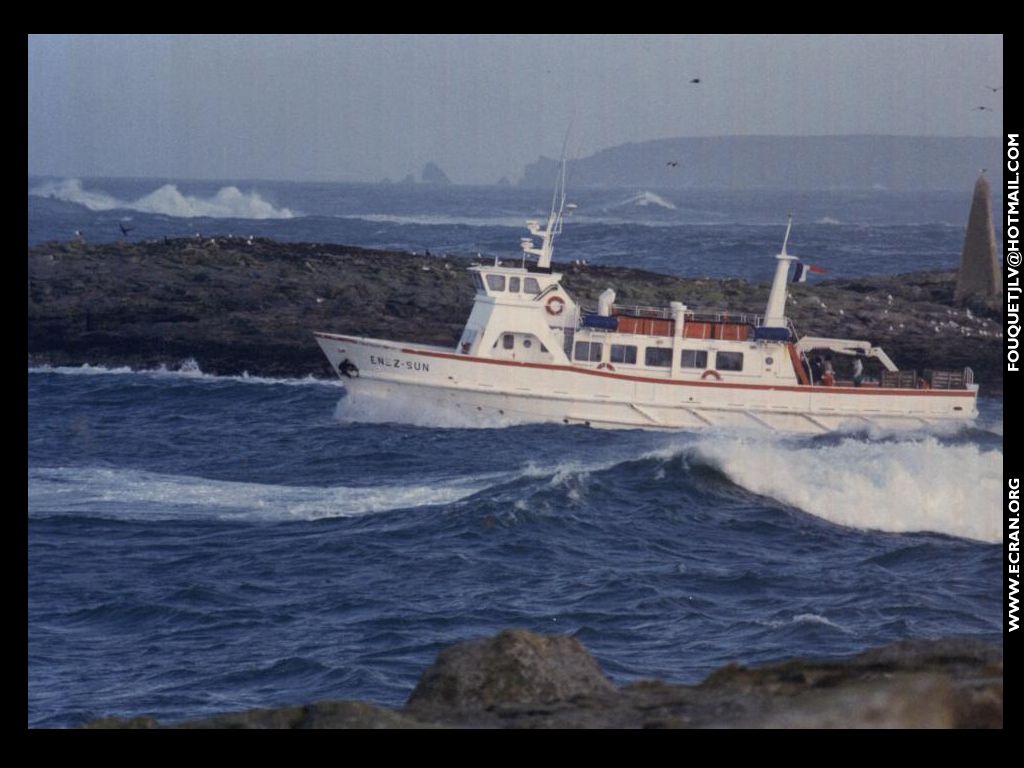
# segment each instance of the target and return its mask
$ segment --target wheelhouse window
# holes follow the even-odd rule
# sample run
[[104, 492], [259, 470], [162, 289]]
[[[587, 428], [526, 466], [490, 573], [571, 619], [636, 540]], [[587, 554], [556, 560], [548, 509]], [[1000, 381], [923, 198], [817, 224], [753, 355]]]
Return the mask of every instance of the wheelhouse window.
[[514, 292], [518, 293], [520, 290], [520, 277], [510, 277], [508, 287], [509, 292]]
[[636, 364], [637, 358], [637, 347], [633, 345], [626, 345], [612, 344], [610, 348], [610, 362], [622, 364]]
[[707, 367], [707, 350], [702, 350], [682, 349], [681, 354], [680, 366], [683, 368], [692, 368], [703, 369]]
[[509, 350], [514, 348], [514, 334], [504, 334], [502, 340], [503, 348]]
[[593, 362], [600, 362], [602, 349], [602, 344], [595, 342], [581, 342], [575, 343], [574, 359], [578, 361]]
[[530, 277], [525, 277], [523, 284], [523, 292], [528, 294], [535, 295], [540, 293], [539, 283], [536, 278]]
[[488, 274], [486, 277], [488, 288], [492, 291], [498, 292], [501, 291], [505, 291], [505, 285], [506, 283], [504, 275], [492, 274]]
[[482, 278], [480, 274], [476, 272], [472, 272], [475, 287], [478, 293], [485, 293], [486, 291], [484, 283]]
[[648, 347], [645, 351], [645, 365], [652, 367], [671, 367], [672, 353], [671, 348]]
[[716, 361], [715, 368], [721, 371], [743, 371], [743, 353], [737, 352], [716, 352]]

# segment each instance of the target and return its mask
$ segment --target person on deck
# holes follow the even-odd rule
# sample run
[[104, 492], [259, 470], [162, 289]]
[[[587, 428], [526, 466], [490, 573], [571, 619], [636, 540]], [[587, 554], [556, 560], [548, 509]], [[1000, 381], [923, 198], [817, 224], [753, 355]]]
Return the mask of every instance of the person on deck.
[[863, 379], [863, 364], [860, 358], [858, 357], [854, 359], [853, 366], [853, 382], [855, 387], [860, 387]]
[[835, 386], [835, 373], [833, 368], [831, 355], [827, 355], [825, 359], [823, 372], [822, 375], [822, 384], [826, 386]]
[[812, 383], [816, 385], [821, 382], [823, 370], [823, 362], [820, 355], [815, 355], [811, 365], [811, 373]]

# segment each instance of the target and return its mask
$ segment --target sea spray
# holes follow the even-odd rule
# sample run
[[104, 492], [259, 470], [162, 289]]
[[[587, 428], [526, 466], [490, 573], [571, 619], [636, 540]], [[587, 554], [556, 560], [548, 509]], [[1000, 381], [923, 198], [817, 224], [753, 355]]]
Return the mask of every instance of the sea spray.
[[79, 179], [45, 182], [32, 189], [30, 193], [35, 196], [50, 198], [81, 205], [92, 211], [129, 210], [178, 218], [290, 219], [297, 215], [288, 208], [277, 208], [265, 200], [255, 191], [245, 193], [234, 186], [221, 187], [211, 198], [183, 194], [175, 184], [167, 184], [135, 200], [122, 200], [98, 190], [86, 190]]

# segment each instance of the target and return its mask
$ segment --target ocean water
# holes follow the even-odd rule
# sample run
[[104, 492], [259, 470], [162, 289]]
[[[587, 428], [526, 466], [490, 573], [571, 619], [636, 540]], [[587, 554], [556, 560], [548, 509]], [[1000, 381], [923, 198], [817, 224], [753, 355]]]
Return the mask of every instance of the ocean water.
[[[912, 433], [850, 432], [808, 439], [753, 432], [673, 433], [464, 422], [459, 414], [424, 410], [419, 404], [351, 397], [339, 382], [208, 376], [188, 364], [180, 372], [33, 368], [28, 370], [28, 723], [34, 727], [70, 727], [103, 715], [151, 715], [170, 722], [218, 712], [339, 698], [399, 706], [441, 648], [511, 627], [578, 636], [617, 684], [647, 677], [694, 683], [724, 663], [844, 655], [898, 639], [961, 636], [1001, 642], [1000, 501], [1003, 460], [1002, 400], [982, 398], [976, 425]], [[956, 266], [969, 196], [836, 193], [789, 201], [783, 193], [666, 194], [656, 190], [600, 190], [580, 194], [578, 219], [567, 225], [557, 255], [673, 272], [767, 278], [790, 209], [797, 215], [791, 250], [841, 275], [873, 274]], [[341, 185], [196, 184], [106, 180], [29, 180], [29, 243], [66, 238], [78, 228], [90, 242], [118, 239], [117, 221], [133, 227], [132, 238], [229, 233], [441, 252], [510, 255], [521, 233], [520, 218], [542, 215], [551, 198], [540, 191], [443, 189]]]
[[[556, 244], [556, 260], [622, 265], [682, 276], [738, 277], [770, 281], [790, 211], [795, 217], [788, 251], [826, 269], [830, 278], [957, 268], [973, 190], [913, 194], [878, 191], [789, 192], [756, 190], [668, 191], [607, 189], [570, 191], [569, 201], [578, 204]], [[332, 242], [425, 253], [517, 259], [526, 218], [546, 219], [551, 203], [550, 191], [509, 187], [432, 187], [420, 185], [303, 184], [275, 182], [164, 182], [105, 179], [29, 179], [29, 245], [53, 239], [70, 240], [78, 230], [88, 243], [121, 240], [120, 224], [131, 229], [129, 240], [205, 235], [266, 236], [287, 242]]]

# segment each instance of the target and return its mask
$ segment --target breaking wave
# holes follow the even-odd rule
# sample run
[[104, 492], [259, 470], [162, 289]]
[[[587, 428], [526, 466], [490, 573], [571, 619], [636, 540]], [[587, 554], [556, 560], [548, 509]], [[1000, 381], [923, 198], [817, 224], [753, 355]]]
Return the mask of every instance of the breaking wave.
[[245, 193], [235, 186], [223, 186], [211, 198], [184, 194], [173, 184], [166, 184], [136, 200], [123, 200], [98, 190], [86, 190], [79, 178], [59, 181], [48, 181], [32, 189], [30, 195], [50, 198], [81, 205], [93, 211], [128, 210], [179, 218], [287, 219], [293, 218], [296, 214], [288, 208], [277, 208], [265, 200], [255, 191]]
[[608, 488], [636, 482], [637, 477], [686, 486], [707, 467], [717, 470], [729, 484], [843, 527], [892, 533], [931, 532], [988, 543], [1001, 541], [999, 510], [1003, 454], [967, 444], [944, 445], [933, 437], [885, 443], [844, 439], [836, 445], [796, 447], [776, 438], [687, 436], [680, 444], [639, 456], [595, 457], [592, 462], [558, 461], [542, 465], [532, 462], [500, 472], [475, 473], [461, 477], [422, 478], [416, 484], [361, 487], [304, 487], [215, 480], [122, 469], [62, 467], [29, 470], [29, 507], [34, 516], [77, 515], [131, 519], [211, 518], [247, 521], [311, 520], [455, 503], [474, 497], [474, 503], [512, 499], [529, 501], [534, 495], [555, 493], [563, 505], [578, 508], [584, 490], [593, 483]]
[[[147, 493], [180, 505], [192, 493], [196, 503], [232, 508], [226, 499], [246, 500], [248, 513], [239, 502], [225, 516], [266, 515], [286, 519], [358, 514], [402, 507], [450, 503], [476, 493], [503, 495], [499, 486], [512, 481], [555, 490], [573, 505], [584, 477], [611, 489], [631, 485], [639, 475], [687, 489], [710, 467], [725, 485], [714, 485], [710, 492], [734, 496], [735, 487], [844, 527], [893, 533], [932, 532], [988, 543], [1000, 542], [1003, 456], [996, 433], [979, 426], [947, 428], [910, 433], [840, 433], [814, 438], [749, 432], [690, 433], [624, 432], [592, 449], [583, 462], [540, 457], [508, 466], [501, 475], [472, 475], [434, 485], [426, 482], [377, 490], [298, 488], [220, 482], [139, 474], [113, 476], [92, 469], [83, 495], [80, 482], [70, 483], [72, 508], [84, 498], [116, 500], [130, 491], [142, 502]], [[343, 389], [339, 381], [208, 375], [190, 360], [178, 370], [132, 372], [122, 367], [30, 368], [30, 373], [76, 376], [130, 375], [156, 379], [191, 380], [200, 385], [230, 382], [261, 386], [287, 385], [329, 387], [339, 392], [334, 415], [341, 424], [398, 423], [434, 428], [516, 428], [494, 440], [522, 441], [519, 429], [543, 430], [553, 445], [576, 442], [571, 429], [555, 425], [519, 427], [514, 415], [500, 415], [481, 422], [480, 413], [418, 397], [385, 397]], [[37, 509], [40, 479], [53, 493], [67, 477], [62, 469], [30, 477], [30, 503]], [[108, 486], [99, 497], [92, 492], [105, 477]], [[530, 490], [522, 487], [518, 499], [530, 496]]]
[[649, 191], [642, 191], [612, 206], [612, 208], [631, 206], [638, 207], [659, 207], [668, 210], [677, 210], [677, 206], [672, 202], [657, 194]]
[[834, 445], [792, 444], [773, 438], [709, 438], [688, 449], [693, 458], [719, 469], [734, 483], [751, 492], [771, 498], [841, 526], [897, 533], [928, 531], [990, 543], [1001, 541], [1000, 499], [1003, 465], [1001, 450], [984, 451], [974, 444], [945, 444], [932, 434], [899, 441], [878, 442], [844, 438]]

